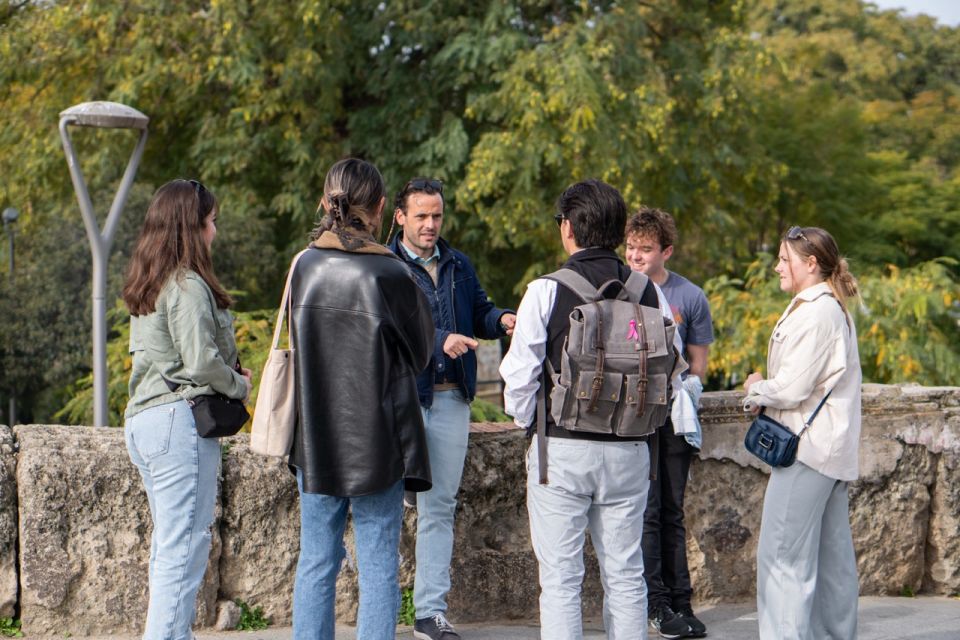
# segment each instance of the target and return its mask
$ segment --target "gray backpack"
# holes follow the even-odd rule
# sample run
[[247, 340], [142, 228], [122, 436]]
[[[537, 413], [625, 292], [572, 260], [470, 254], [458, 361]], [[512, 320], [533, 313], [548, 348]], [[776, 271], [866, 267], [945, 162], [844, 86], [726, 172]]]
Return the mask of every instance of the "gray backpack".
[[[669, 415], [672, 377], [686, 368], [686, 363], [676, 351], [673, 341], [676, 328], [672, 320], [665, 317], [660, 308], [640, 304], [649, 280], [643, 273], [633, 272], [626, 282], [611, 280], [596, 288], [583, 277], [570, 269], [561, 269], [544, 277], [565, 286], [583, 301], [569, 315], [570, 328], [562, 350], [560, 372], [555, 371], [547, 358], [544, 371], [552, 378], [551, 415], [558, 426], [572, 431], [632, 437], [648, 436], [665, 423]], [[538, 406], [538, 434], [545, 430], [544, 410]], [[541, 456], [541, 483], [546, 483], [546, 458]], [[606, 298], [612, 287], [621, 289], [616, 297]], [[546, 438], [541, 434], [538, 438], [545, 454]]]

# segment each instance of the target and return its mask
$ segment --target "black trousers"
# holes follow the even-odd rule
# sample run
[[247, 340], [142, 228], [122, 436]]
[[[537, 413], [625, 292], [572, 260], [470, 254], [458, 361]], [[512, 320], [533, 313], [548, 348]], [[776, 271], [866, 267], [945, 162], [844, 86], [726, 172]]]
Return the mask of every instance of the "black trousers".
[[684, 494], [694, 449], [682, 436], [674, 434], [670, 419], [656, 433], [658, 452], [656, 480], [651, 480], [644, 520], [642, 547], [645, 579], [648, 591], [648, 606], [651, 611], [656, 607], [667, 605], [675, 610], [690, 605], [692, 589], [686, 552], [686, 536], [684, 520]]

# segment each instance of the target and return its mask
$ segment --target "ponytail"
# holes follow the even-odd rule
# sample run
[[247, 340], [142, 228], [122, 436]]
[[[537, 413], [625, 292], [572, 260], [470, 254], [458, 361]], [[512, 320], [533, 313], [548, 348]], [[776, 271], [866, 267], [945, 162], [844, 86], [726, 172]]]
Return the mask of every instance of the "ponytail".
[[838, 261], [833, 271], [825, 278], [833, 294], [840, 303], [845, 312], [847, 308], [846, 303], [848, 299], [859, 297], [859, 289], [857, 281], [853, 275], [849, 270], [847, 260], [841, 257]]

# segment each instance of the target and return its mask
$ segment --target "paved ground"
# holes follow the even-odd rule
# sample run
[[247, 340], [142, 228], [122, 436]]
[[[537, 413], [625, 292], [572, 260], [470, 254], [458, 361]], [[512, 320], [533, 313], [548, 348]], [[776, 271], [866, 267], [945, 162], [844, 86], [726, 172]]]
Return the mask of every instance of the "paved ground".
[[[940, 597], [894, 598], [865, 597], [860, 599], [858, 640], [960, 640], [960, 599]], [[758, 640], [755, 606], [749, 603], [739, 604], [726, 604], [702, 608], [698, 613], [707, 626], [710, 640]], [[539, 637], [537, 627], [532, 623], [505, 622], [501, 624], [493, 623], [456, 625], [465, 640], [533, 640]], [[251, 632], [202, 632], [197, 635], [198, 640], [289, 640], [292, 634], [289, 626]], [[594, 622], [586, 624], [585, 640], [599, 640], [604, 638], [601, 624]], [[337, 629], [336, 640], [356, 640], [355, 628], [344, 626]], [[412, 640], [413, 636], [409, 627], [399, 627], [396, 639]], [[650, 640], [658, 637], [652, 632]], [[122, 640], [118, 635], [111, 640]]]

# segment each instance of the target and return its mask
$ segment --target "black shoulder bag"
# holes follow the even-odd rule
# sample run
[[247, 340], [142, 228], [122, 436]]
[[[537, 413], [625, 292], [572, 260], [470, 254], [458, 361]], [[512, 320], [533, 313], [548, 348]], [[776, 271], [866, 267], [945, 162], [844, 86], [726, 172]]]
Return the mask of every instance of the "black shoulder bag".
[[765, 407], [754, 420], [747, 431], [744, 441], [745, 448], [751, 453], [772, 467], [790, 467], [795, 461], [800, 438], [813, 421], [832, 392], [832, 390], [825, 395], [804, 425], [799, 434], [795, 434], [788, 428], [765, 414]]
[[[202, 395], [186, 400], [193, 413], [198, 434], [204, 438], [217, 438], [235, 435], [251, 417], [241, 400], [230, 398], [220, 393], [210, 395]], [[163, 377], [165, 382], [171, 391], [176, 391], [181, 387]], [[239, 360], [235, 366], [236, 371], [241, 371]]]

